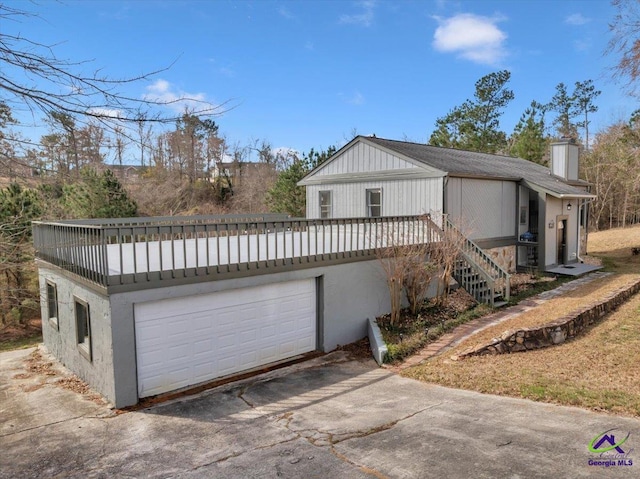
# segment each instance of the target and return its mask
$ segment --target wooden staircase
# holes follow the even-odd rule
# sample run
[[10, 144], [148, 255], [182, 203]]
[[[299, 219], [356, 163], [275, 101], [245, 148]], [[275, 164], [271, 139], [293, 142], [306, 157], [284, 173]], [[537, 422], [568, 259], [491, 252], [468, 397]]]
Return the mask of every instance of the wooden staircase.
[[495, 307], [500, 307], [506, 305], [510, 297], [510, 274], [499, 265], [484, 251], [475, 243], [467, 237], [450, 221], [446, 215], [442, 215], [441, 225], [439, 225], [430, 218], [426, 219], [431, 223], [433, 229], [439, 231], [440, 239], [445, 239], [456, 244], [459, 254], [454, 264], [452, 275], [459, 285], [475, 298], [479, 302], [485, 303]]

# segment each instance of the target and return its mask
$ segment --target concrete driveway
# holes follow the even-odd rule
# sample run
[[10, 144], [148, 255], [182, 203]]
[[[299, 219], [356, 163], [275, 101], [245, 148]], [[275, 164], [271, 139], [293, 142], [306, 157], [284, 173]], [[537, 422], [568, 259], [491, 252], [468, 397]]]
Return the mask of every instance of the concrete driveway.
[[[640, 421], [564, 407], [443, 388], [402, 378], [368, 361], [352, 360], [341, 352], [191, 397], [134, 412], [116, 414], [110, 408], [53, 384], [53, 379], [24, 370], [29, 350], [0, 354], [0, 478], [80, 477], [277, 478], [465, 478], [640, 477]], [[594, 437], [613, 428], [616, 443], [630, 433], [629, 439], [620, 446], [633, 466], [589, 466], [589, 460], [598, 459], [587, 447]]]

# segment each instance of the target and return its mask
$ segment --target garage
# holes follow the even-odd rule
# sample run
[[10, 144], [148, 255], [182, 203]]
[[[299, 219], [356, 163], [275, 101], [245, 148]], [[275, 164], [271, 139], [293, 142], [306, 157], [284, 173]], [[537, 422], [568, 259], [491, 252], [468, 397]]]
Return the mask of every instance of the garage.
[[193, 385], [317, 350], [316, 280], [312, 278], [217, 292], [213, 293], [134, 304], [138, 393], [138, 397], [147, 397]]

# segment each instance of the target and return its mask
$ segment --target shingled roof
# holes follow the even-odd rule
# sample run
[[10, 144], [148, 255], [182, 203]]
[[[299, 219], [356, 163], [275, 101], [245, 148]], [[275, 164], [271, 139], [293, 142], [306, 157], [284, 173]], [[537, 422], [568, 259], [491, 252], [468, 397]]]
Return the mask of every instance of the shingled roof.
[[458, 176], [522, 181], [531, 186], [541, 188], [555, 196], [564, 197], [568, 196], [585, 197], [593, 197], [581, 187], [588, 186], [587, 182], [581, 181], [569, 183], [551, 174], [549, 168], [523, 159], [494, 154], [490, 154], [438, 147], [423, 144], [384, 139], [375, 137], [359, 137], [364, 140], [447, 173], [451, 176]]

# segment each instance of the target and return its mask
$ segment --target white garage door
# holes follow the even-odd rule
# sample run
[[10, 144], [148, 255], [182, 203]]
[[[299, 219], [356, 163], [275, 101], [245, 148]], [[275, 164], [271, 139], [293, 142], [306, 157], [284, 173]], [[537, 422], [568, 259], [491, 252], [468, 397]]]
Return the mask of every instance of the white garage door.
[[146, 397], [192, 385], [312, 351], [316, 349], [316, 306], [315, 279], [308, 279], [179, 298], [135, 304], [135, 321], [138, 386], [139, 397]]

